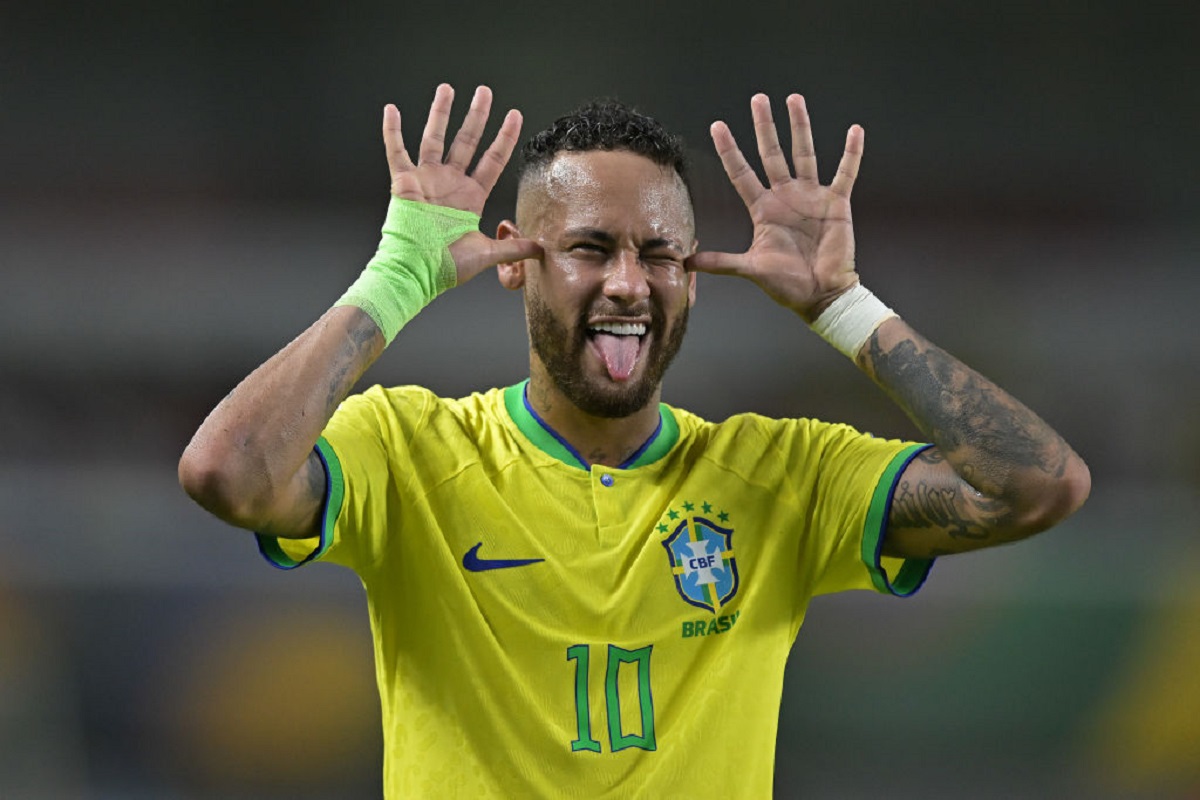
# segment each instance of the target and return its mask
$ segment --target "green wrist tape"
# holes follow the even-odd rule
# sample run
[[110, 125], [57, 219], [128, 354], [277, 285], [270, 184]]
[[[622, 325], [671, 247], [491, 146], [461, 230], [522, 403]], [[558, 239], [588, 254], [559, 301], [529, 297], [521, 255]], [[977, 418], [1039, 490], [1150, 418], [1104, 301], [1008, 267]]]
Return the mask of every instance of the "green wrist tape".
[[359, 277], [333, 306], [358, 306], [375, 321], [389, 344], [404, 325], [443, 291], [456, 284], [456, 269], [448, 247], [467, 233], [478, 230], [480, 216], [471, 212], [393, 197], [390, 201], [378, 250]]

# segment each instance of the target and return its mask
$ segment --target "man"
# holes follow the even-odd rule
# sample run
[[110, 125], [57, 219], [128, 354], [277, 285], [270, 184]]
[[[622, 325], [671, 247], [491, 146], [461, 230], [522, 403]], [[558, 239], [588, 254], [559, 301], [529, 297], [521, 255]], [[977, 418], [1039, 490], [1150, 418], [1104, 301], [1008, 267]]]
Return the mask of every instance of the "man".
[[[793, 175], [764, 95], [750, 101], [765, 187], [720, 121], [711, 130], [717, 153], [755, 223], [752, 244], [744, 254], [699, 252], [679, 143], [652, 120], [614, 103], [591, 105], [559, 121], [528, 144], [514, 220], [502, 222], [494, 240], [477, 231], [478, 215], [515, 146], [521, 116], [511, 110], [473, 171], [469, 169], [490, 111], [491, 91], [481, 86], [447, 152], [444, 146], [453, 90], [437, 89], [415, 163], [404, 148], [397, 108], [385, 108], [384, 130], [393, 194], [379, 252], [344, 297], [303, 334], [247, 377], [205, 420], [180, 462], [181, 483], [202, 506], [232, 524], [258, 532], [263, 554], [285, 568], [318, 558], [352, 567], [367, 587], [385, 732], [385, 786], [388, 797], [488, 797], [769, 796], [775, 736], [785, 660], [812, 595], [860, 587], [908, 595], [921, 585], [934, 557], [1014, 541], [1058, 523], [1081, 505], [1091, 488], [1087, 468], [1060, 436], [1012, 397], [917, 334], [857, 282], [849, 201], [863, 149], [863, 130], [851, 126], [837, 175], [828, 187], [819, 183], [804, 100], [788, 96]], [[698, 271], [747, 276], [853, 360], [906, 411], [932, 445], [872, 439], [841, 425], [740, 415], [716, 425], [659, 402], [662, 377], [682, 339]], [[442, 399], [421, 388], [374, 389], [341, 402], [399, 329], [440, 291], [495, 265], [502, 285], [524, 291], [531, 348], [529, 381], [460, 400]]]

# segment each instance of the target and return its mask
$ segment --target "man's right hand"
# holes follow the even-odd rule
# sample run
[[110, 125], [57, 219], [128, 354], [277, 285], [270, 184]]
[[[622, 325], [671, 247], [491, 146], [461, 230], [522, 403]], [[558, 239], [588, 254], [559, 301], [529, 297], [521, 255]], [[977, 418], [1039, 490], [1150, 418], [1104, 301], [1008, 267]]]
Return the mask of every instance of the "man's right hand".
[[[409, 155], [402, 139], [400, 111], [391, 103], [384, 108], [383, 135], [391, 179], [391, 193], [398, 198], [454, 208], [479, 215], [512, 153], [519, 135], [522, 119], [516, 109], [508, 111], [493, 142], [481, 156], [473, 172], [469, 169], [482, 137], [491, 110], [492, 94], [487, 86], [478, 86], [462, 126], [445, 154], [445, 140], [455, 90], [449, 84], [441, 84], [437, 88], [420, 144], [416, 164]], [[503, 262], [539, 257], [542, 248], [530, 239], [495, 240], [473, 230], [448, 247], [456, 265], [457, 283], [462, 284], [487, 268]]]
[[[303, 333], [250, 374], [206, 417], [180, 459], [180, 484], [201, 506], [232, 525], [282, 537], [305, 538], [319, 534], [326, 489], [324, 468], [312, 448], [337, 407], [388, 344], [376, 318], [352, 303], [335, 305]], [[445, 135], [453, 97], [451, 86], [443, 85], [437, 89], [415, 165], [403, 146], [399, 112], [392, 104], [385, 108], [383, 127], [393, 194], [401, 199], [449, 207], [479, 215], [515, 146], [521, 123], [519, 112], [509, 111], [492, 145], [482, 155], [474, 171], [469, 170], [488, 118], [492, 92], [480, 86], [457, 135], [444, 158]], [[540, 256], [540, 246], [527, 239], [492, 240], [475, 229], [449, 245], [459, 283], [498, 263]]]

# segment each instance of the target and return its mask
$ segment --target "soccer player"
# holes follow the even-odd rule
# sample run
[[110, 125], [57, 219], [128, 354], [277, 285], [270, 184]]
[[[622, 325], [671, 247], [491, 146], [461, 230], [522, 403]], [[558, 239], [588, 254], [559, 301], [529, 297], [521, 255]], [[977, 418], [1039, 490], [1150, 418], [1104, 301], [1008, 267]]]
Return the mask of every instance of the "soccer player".
[[[918, 590], [935, 557], [1015, 541], [1056, 524], [1080, 506], [1091, 488], [1088, 468], [1053, 429], [1004, 391], [924, 338], [859, 284], [849, 202], [863, 150], [864, 131], [852, 126], [833, 182], [820, 185], [804, 98], [786, 98], [792, 153], [782, 150], [767, 96], [750, 102], [765, 185], [720, 121], [710, 129], [717, 153], [754, 222], [753, 240], [742, 255], [699, 251], [680, 143], [653, 120], [616, 103], [591, 104], [558, 121], [526, 144], [515, 215], [490, 238], [478, 230], [479, 214], [518, 140], [521, 115], [511, 110], [472, 170], [492, 101], [486, 86], [477, 90], [458, 133], [445, 148], [453, 90], [444, 84], [436, 93], [414, 161], [402, 141], [400, 113], [389, 104], [382, 121], [393, 194], [377, 254], [347, 293], [311, 327], [247, 377], [204, 421], [180, 461], [180, 481], [192, 497], [222, 520], [258, 533], [261, 552], [281, 568], [321, 559], [353, 568], [366, 587], [384, 724], [387, 797], [768, 797], [786, 658], [813, 595], [863, 587], [903, 596]], [[661, 381], [684, 336], [697, 271], [746, 276], [847, 356], [907, 412], [929, 444], [871, 438], [840, 424], [739, 414], [717, 425], [660, 402]], [[528, 381], [448, 400], [420, 387], [379, 388], [347, 398], [352, 387], [406, 322], [438, 293], [495, 266], [503, 286], [524, 292], [530, 350]]]

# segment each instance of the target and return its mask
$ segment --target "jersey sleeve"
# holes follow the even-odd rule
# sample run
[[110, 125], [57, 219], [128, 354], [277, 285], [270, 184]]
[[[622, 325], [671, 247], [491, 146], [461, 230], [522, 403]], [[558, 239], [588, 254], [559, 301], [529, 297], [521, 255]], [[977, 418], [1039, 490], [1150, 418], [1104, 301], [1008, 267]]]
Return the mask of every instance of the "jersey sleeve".
[[405, 425], [398, 420], [397, 410], [410, 409], [419, 419], [422, 403], [418, 397], [410, 401], [386, 396], [378, 386], [362, 394], [350, 397], [339, 406], [314, 448], [326, 472], [326, 492], [318, 536], [304, 539], [287, 539], [256, 533], [260, 552], [275, 567], [291, 569], [316, 560], [343, 565], [361, 572], [373, 562], [379, 550], [379, 537], [387, 535], [389, 516], [399, 502], [398, 483], [404, 480], [403, 471], [392, 469], [391, 460], [406, 449]]
[[844, 425], [829, 425], [821, 434], [814, 495], [813, 530], [818, 532], [817, 544], [823, 563], [814, 588], [814, 595], [853, 589], [870, 589], [898, 596], [910, 596], [920, 588], [932, 567], [933, 560], [883, 557], [881, 552], [888, 516], [896, 486], [905, 468], [928, 445], [871, 437]]

